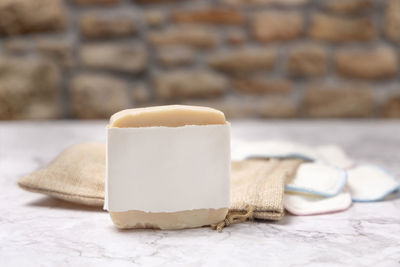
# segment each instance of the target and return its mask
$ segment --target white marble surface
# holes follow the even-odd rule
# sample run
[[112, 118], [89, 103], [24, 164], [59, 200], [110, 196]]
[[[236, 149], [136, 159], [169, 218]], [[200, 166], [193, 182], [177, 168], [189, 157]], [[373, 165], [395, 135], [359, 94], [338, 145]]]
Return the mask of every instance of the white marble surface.
[[[177, 231], [138, 230], [120, 231], [113, 227], [107, 213], [100, 210], [81, 207], [19, 189], [16, 185], [17, 178], [43, 166], [65, 147], [79, 141], [105, 141], [105, 121], [89, 122], [0, 122], [0, 186], [2, 190], [0, 197], [0, 266], [135, 266], [139, 265], [162, 266], [318, 266], [400, 266], [400, 194], [395, 195], [391, 201], [372, 203], [356, 203], [348, 211], [335, 214], [305, 217], [287, 216], [280, 222], [251, 222], [230, 226], [220, 234], [207, 228]], [[254, 140], [274, 138], [283, 138], [312, 145], [335, 143], [343, 147], [354, 159], [379, 164], [400, 178], [400, 121], [321, 121], [297, 122], [267, 121], [263, 122], [233, 122], [233, 137]]]

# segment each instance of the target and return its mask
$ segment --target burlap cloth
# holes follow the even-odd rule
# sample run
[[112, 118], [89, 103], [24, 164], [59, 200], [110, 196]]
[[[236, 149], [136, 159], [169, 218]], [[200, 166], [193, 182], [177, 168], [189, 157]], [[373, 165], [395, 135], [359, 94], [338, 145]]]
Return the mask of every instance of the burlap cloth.
[[105, 164], [105, 145], [100, 143], [83, 143], [71, 146], [63, 151], [46, 167], [21, 178], [17, 183], [20, 187], [29, 191], [37, 192], [75, 203], [93, 206], [102, 206], [104, 201]]
[[[29, 191], [37, 192], [75, 203], [94, 206], [102, 206], [104, 201], [105, 161], [105, 145], [98, 143], [83, 143], [71, 146], [62, 152], [46, 167], [21, 178], [18, 183], [20, 187]], [[230, 210], [225, 220], [219, 224], [212, 226], [220, 231], [224, 226], [249, 219], [280, 220], [284, 214], [283, 201], [284, 183], [293, 177], [301, 161], [297, 159], [254, 159], [236, 162], [232, 162], [231, 183], [231, 205]]]

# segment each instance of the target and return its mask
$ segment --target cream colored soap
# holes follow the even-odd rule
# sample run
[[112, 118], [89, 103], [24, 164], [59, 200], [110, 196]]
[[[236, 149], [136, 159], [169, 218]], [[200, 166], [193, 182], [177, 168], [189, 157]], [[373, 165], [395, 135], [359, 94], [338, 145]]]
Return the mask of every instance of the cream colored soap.
[[[156, 126], [177, 127], [190, 125], [226, 124], [225, 115], [221, 112], [211, 108], [190, 106], [172, 105], [170, 106], [164, 106], [124, 110], [117, 113], [111, 117], [109, 127], [127, 128], [134, 127], [152, 127]], [[133, 210], [122, 212], [110, 212], [111, 219], [116, 226], [121, 229], [140, 228], [173, 229], [194, 228], [219, 222], [224, 220], [229, 208], [222, 208], [220, 209], [199, 209], [174, 212], [148, 212]]]
[[124, 110], [114, 114], [111, 118], [109, 127], [127, 128], [128, 127], [149, 127], [156, 126], [177, 127], [187, 125], [197, 125], [220, 124], [225, 124], [226, 122], [224, 114], [218, 110], [206, 107], [175, 105], [170, 105], [168, 106], [161, 106], [142, 108]]

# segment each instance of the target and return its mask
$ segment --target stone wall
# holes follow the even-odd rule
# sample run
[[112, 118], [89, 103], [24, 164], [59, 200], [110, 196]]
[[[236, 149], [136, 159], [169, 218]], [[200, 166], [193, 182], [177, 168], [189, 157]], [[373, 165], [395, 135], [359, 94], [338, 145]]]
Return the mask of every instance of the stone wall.
[[212, 106], [224, 110], [229, 118], [244, 117], [284, 118], [301, 117], [400, 117], [400, 0], [180, 0], [0, 0], [0, 119], [105, 118], [114, 112], [126, 108], [161, 104], [180, 103]]

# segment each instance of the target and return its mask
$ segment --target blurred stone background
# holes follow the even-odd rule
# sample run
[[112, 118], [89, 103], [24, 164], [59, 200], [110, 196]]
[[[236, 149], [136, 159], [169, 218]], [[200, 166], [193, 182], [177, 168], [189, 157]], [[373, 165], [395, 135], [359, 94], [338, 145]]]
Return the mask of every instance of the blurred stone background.
[[352, 117], [400, 117], [400, 0], [154, 0], [0, 0], [0, 119], [106, 118], [116, 111], [127, 108], [162, 104], [179, 103], [212, 106], [225, 111], [228, 118], [249, 117], [279, 118]]

